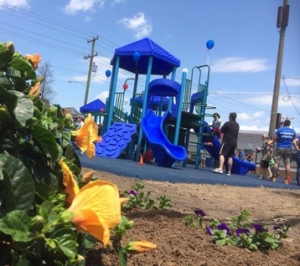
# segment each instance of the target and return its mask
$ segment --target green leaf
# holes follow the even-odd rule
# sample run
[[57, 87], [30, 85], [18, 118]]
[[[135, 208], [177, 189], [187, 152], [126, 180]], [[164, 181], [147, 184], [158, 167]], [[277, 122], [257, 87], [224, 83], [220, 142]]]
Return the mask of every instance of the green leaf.
[[49, 201], [44, 201], [41, 206], [38, 207], [38, 214], [43, 217], [43, 218], [48, 220], [48, 217], [51, 212], [52, 208], [53, 208], [53, 204]]
[[8, 132], [5, 132], [1, 138], [0, 146], [0, 150], [12, 150], [17, 148], [19, 143], [17, 138], [15, 136]]
[[24, 259], [23, 259], [19, 261], [16, 266], [30, 266], [30, 264], [28, 260]]
[[11, 93], [13, 91], [8, 91], [1, 86], [0, 87], [0, 103], [2, 104], [6, 104], [7, 107], [12, 110], [14, 109], [17, 103], [17, 96]]
[[16, 91], [11, 91], [11, 93], [17, 96], [17, 101], [16, 106], [14, 110], [14, 114], [17, 121], [23, 126], [25, 126], [27, 121], [28, 120], [33, 117], [34, 109], [34, 105], [31, 99], [27, 96], [20, 92]]
[[0, 87], [2, 86], [7, 90], [9, 90], [14, 89], [13, 84], [10, 79], [6, 76], [1, 76], [0, 79]]
[[127, 266], [127, 258], [128, 258], [126, 249], [124, 247], [120, 246], [118, 251], [119, 265], [122, 266]]
[[217, 240], [216, 243], [217, 245], [222, 246], [226, 244], [226, 240], [224, 239], [220, 239], [222, 240]]
[[7, 172], [10, 178], [11, 189], [13, 194], [13, 199], [16, 205], [14, 209], [24, 210], [28, 210], [31, 206], [34, 198], [35, 192], [35, 185], [32, 177], [23, 162], [16, 158], [12, 156], [5, 154], [0, 154], [0, 170], [4, 168]]
[[45, 166], [44, 162], [36, 160], [35, 159], [35, 164], [31, 165], [34, 177], [35, 177], [36, 193], [43, 199], [49, 199], [49, 197], [53, 190], [55, 190], [58, 188], [57, 177], [49, 171], [49, 168]]
[[69, 228], [64, 228], [57, 230], [52, 234], [51, 238], [57, 241], [57, 244], [58, 246], [61, 250], [67, 257], [74, 258], [77, 254], [77, 250], [78, 244], [76, 240], [77, 240], [77, 236], [75, 232]]
[[5, 234], [10, 235], [14, 241], [23, 242], [28, 242], [32, 240], [33, 238], [34, 237], [29, 234], [29, 230], [30, 218], [25, 211], [17, 210], [16, 210], [7, 214], [4, 218], [0, 219], [0, 231], [4, 233]]
[[[0, 194], [2, 195], [4, 202], [3, 206], [0, 206], [4, 209], [1, 211], [5, 213], [15, 209], [16, 203], [11, 186], [10, 179], [9, 175], [6, 170], [4, 170], [2, 171], [3, 175], [0, 179], [3, 179], [3, 183], [1, 185], [0, 190]], [[1, 175], [1, 171], [0, 173]]]
[[62, 132], [63, 146], [64, 148], [68, 146], [70, 144], [71, 138], [71, 131], [64, 131]]
[[93, 248], [94, 247], [96, 242], [97, 242], [95, 238], [89, 234], [85, 234], [83, 240], [83, 245], [85, 250], [89, 250]]
[[51, 157], [52, 161], [55, 161], [58, 157], [59, 152], [55, 139], [54, 135], [47, 129], [45, 127], [38, 125], [32, 125], [31, 129], [31, 133], [33, 137], [34, 141], [39, 143], [40, 147], [45, 153], [49, 153]]

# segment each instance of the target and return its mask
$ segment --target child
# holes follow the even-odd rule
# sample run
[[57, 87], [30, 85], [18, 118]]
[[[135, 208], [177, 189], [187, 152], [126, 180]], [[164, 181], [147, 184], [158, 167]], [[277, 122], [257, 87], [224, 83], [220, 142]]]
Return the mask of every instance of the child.
[[150, 163], [154, 162], [154, 156], [149, 146], [143, 156], [143, 161], [146, 163]]
[[272, 140], [265, 134], [263, 135], [262, 136], [263, 143], [262, 152], [262, 158], [260, 164], [260, 172], [259, 179], [268, 179], [268, 177], [266, 175], [268, 171], [269, 166], [269, 162], [272, 157], [273, 159], [273, 147], [272, 149], [273, 144], [273, 140]]
[[221, 137], [221, 131], [220, 133], [221, 126], [221, 122], [220, 115], [218, 113], [214, 113], [213, 116], [214, 120], [212, 122], [212, 133], [217, 136], [218, 139], [222, 138]]

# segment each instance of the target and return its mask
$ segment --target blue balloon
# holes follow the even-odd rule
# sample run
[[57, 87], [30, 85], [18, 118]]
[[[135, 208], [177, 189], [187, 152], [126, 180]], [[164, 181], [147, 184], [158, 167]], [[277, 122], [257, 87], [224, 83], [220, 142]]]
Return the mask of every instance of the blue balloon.
[[106, 70], [105, 75], [108, 77], [106, 78], [110, 77], [111, 73], [111, 71], [110, 70]]
[[137, 51], [136, 50], [133, 54], [133, 58], [135, 62], [138, 62], [140, 60], [141, 54]]
[[212, 40], [208, 40], [206, 44], [207, 49], [212, 49], [214, 46], [214, 41]]

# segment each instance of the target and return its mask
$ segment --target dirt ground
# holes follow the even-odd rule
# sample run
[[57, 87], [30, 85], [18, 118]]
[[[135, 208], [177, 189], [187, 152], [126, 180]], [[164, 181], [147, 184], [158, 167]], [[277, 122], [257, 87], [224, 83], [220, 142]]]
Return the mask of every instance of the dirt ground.
[[[157, 249], [147, 253], [129, 255], [128, 266], [186, 266], [205, 265], [209, 266], [226, 265], [300, 265], [300, 213], [299, 206], [300, 194], [299, 190], [286, 189], [254, 188], [235, 187], [219, 185], [185, 184], [176, 184], [165, 182], [146, 181], [132, 178], [126, 178], [103, 172], [95, 171], [95, 176], [100, 179], [108, 180], [116, 184], [120, 191], [130, 190], [131, 186], [139, 182], [145, 185], [144, 192], [150, 191], [152, 199], [156, 200], [160, 196], [167, 196], [171, 198], [172, 207], [167, 209], [142, 211], [136, 210], [125, 214], [127, 218], [134, 221], [134, 228], [128, 231], [123, 240], [125, 245], [128, 241], [139, 240], [147, 240], [157, 244]], [[283, 240], [283, 245], [275, 250], [265, 251], [251, 251], [231, 246], [218, 246], [212, 242], [211, 237], [206, 234], [205, 230], [185, 225], [184, 220], [187, 215], [192, 214], [196, 208], [203, 210], [207, 215], [204, 219], [204, 226], [214, 218], [225, 222], [240, 214], [242, 210], [247, 210], [251, 213], [251, 217], [255, 222], [264, 224], [271, 228], [275, 225], [283, 224], [291, 226], [291, 230], [288, 234], [288, 238]], [[118, 266], [118, 260], [115, 254], [104, 252], [100, 243], [96, 248], [88, 252], [85, 265], [91, 265]], [[90, 169], [83, 168], [83, 174]]]

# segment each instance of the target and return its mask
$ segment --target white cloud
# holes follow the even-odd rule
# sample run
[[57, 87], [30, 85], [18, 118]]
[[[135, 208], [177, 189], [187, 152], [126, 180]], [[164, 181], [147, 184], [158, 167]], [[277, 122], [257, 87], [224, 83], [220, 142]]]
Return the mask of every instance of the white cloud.
[[109, 95], [109, 91], [105, 90], [107, 91], [103, 91], [99, 94], [97, 94], [96, 98], [100, 99], [103, 103], [106, 103], [106, 99], [107, 99]]
[[259, 118], [264, 117], [265, 113], [262, 111], [256, 111], [258, 112], [254, 112], [252, 116], [255, 118]]
[[121, 4], [127, 2], [124, 0], [113, 0], [112, 3], [115, 4]]
[[66, 5], [63, 10], [64, 10], [65, 13], [73, 15], [81, 11], [85, 12], [88, 11], [95, 12], [97, 8], [101, 9], [104, 5], [105, 0], [70, 0], [69, 4]]
[[283, 80], [285, 85], [289, 87], [300, 87], [300, 78], [293, 77], [289, 77], [283, 76]]
[[118, 22], [134, 32], [134, 36], [136, 39], [140, 39], [142, 38], [150, 35], [152, 31], [152, 25], [150, 21], [146, 19], [144, 14], [143, 12], [139, 12], [131, 18], [124, 18]]
[[9, 8], [13, 7], [22, 8], [28, 8], [30, 7], [29, 2], [30, 4], [30, 0], [0, 0], [0, 9], [9, 7]]
[[267, 132], [269, 131], [269, 127], [267, 126], [262, 127], [257, 125], [258, 124], [252, 125], [244, 125], [240, 124], [240, 132], [248, 132], [246, 133], [255, 132]]
[[251, 59], [240, 57], [227, 57], [229, 58], [224, 58], [213, 62], [211, 67], [214, 72], [224, 73], [237, 72], [248, 72], [252, 73], [256, 72], [260, 72], [264, 71], [268, 69], [267, 60], [263, 59]]

